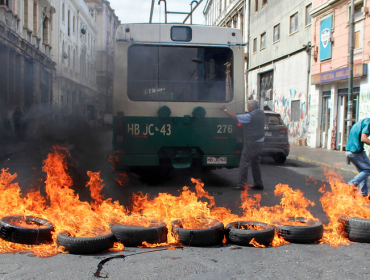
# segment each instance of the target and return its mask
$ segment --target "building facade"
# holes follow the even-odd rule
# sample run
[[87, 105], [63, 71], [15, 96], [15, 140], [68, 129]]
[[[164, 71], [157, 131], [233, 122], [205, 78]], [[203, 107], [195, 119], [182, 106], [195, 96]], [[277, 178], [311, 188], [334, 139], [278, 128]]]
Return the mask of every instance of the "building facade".
[[1, 63], [0, 72], [0, 107], [1, 115], [0, 136], [5, 136], [10, 137], [12, 134], [12, 126], [11, 117], [16, 107], [20, 107], [26, 117], [33, 120], [37, 119], [36, 112], [39, 108], [51, 105], [53, 97], [52, 92], [53, 75], [55, 68], [55, 64], [51, 58], [52, 40], [51, 28], [54, 20], [55, 8], [46, 0], [0, 0], [0, 59]]
[[96, 85], [96, 53], [97, 31], [95, 22], [83, 0], [50, 0], [56, 11], [54, 18], [54, 23], [52, 31], [53, 35], [53, 41], [52, 58], [57, 63], [53, 89], [54, 95], [53, 101], [54, 107], [55, 119], [59, 124], [75, 118], [81, 118], [91, 122], [97, 121], [97, 112], [96, 108], [98, 103]]
[[305, 143], [307, 136], [307, 129], [310, 121], [308, 117], [309, 106], [310, 74], [311, 17], [309, 13], [312, 7], [312, 0], [283, 0], [279, 1], [263, 0], [251, 0], [250, 5], [250, 24], [248, 57], [249, 61], [248, 76], [248, 94], [273, 110], [280, 113], [289, 130], [290, 142], [302, 139]]
[[309, 121], [308, 113], [309, 109], [308, 101], [310, 88], [311, 17], [310, 13], [312, 6], [311, 0], [251, 0], [247, 1], [235, 0], [208, 0], [204, 12], [207, 24], [240, 28], [243, 32], [244, 40], [247, 45], [245, 52], [246, 70], [246, 97], [260, 100], [261, 106], [267, 106], [271, 109], [280, 113], [289, 130], [290, 140], [302, 139], [306, 140]]
[[[312, 74], [310, 124], [308, 142], [309, 146], [329, 149], [344, 150], [347, 138], [347, 123], [349, 83], [349, 27], [351, 7], [351, 0], [313, 0], [312, 20], [313, 24], [312, 43]], [[353, 121], [355, 122], [370, 116], [370, 82], [368, 71], [370, 56], [370, 17], [369, 13], [370, 1], [366, 0], [354, 0], [354, 30], [353, 83]]]
[[[248, 1], [240, 0], [207, 0], [204, 8], [203, 13], [205, 17], [205, 24], [207, 25], [224, 27], [235, 28], [240, 29], [242, 32], [244, 48], [244, 53], [248, 53], [248, 40], [249, 22], [248, 18], [249, 12], [249, 6]], [[246, 55], [244, 60], [245, 62], [244, 69], [245, 67], [245, 92], [247, 92], [247, 78], [248, 60]]]
[[109, 1], [97, 0], [84, 0], [89, 9], [89, 12], [96, 24], [98, 31], [97, 35], [96, 54], [96, 72], [98, 107], [97, 106], [98, 113], [98, 118], [101, 120], [109, 120], [112, 113], [113, 76], [113, 64], [114, 42], [116, 30], [120, 23], [120, 22], [114, 11], [111, 7]]

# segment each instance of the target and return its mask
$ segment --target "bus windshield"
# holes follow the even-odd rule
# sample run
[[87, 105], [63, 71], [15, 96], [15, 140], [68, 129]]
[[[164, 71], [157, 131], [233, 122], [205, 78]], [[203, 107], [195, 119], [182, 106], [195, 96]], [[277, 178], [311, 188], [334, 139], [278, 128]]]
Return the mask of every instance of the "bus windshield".
[[200, 47], [144, 45], [133, 45], [129, 47], [128, 56], [128, 97], [134, 101], [162, 101], [185, 102], [230, 102], [233, 98], [233, 91], [232, 87], [233, 83], [233, 54], [231, 49], [226, 47]]

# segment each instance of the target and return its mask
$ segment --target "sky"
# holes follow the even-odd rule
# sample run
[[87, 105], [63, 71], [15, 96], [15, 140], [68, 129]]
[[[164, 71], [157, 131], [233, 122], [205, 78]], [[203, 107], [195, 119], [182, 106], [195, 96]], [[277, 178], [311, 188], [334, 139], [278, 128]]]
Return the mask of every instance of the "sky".
[[[110, 3], [121, 23], [149, 23], [152, 0], [109, 0]], [[167, 6], [167, 11], [174, 12], [190, 12], [191, 7], [190, 6], [191, 0], [166, 0]], [[158, 4], [158, 0], [155, 0], [152, 23], [165, 23], [165, 5], [164, 1], [161, 1], [159, 6]], [[203, 0], [194, 12], [192, 20], [193, 24], [203, 24], [204, 22], [203, 10], [207, 0]], [[183, 14], [177, 15], [167, 14], [167, 23], [175, 22], [178, 23], [183, 21], [187, 15]], [[193, 7], [195, 7], [196, 3], [193, 3]], [[190, 18], [186, 23], [190, 23]], [[196, 0], [199, 2], [202, 0]]]

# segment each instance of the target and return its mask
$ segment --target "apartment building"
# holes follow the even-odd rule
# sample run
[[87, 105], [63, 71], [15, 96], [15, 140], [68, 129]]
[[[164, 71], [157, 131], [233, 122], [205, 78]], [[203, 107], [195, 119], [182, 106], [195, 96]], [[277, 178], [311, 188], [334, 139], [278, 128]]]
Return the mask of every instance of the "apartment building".
[[245, 52], [246, 70], [246, 97], [259, 100], [263, 107], [267, 106], [271, 109], [280, 113], [289, 130], [291, 141], [298, 139], [306, 141], [309, 122], [309, 104], [311, 68], [310, 60], [311, 50], [311, 18], [310, 13], [312, 6], [312, 0], [251, 0], [247, 1], [237, 0], [208, 0], [204, 12], [207, 24], [230, 27], [236, 27], [242, 29], [246, 48]]
[[55, 12], [55, 8], [51, 5], [50, 1], [44, 0], [0, 0], [0, 59], [1, 63], [0, 72], [0, 108], [1, 114], [0, 133], [0, 137], [4, 136], [9, 137], [12, 135], [12, 126], [11, 117], [16, 107], [20, 107], [26, 116], [33, 120], [37, 119], [36, 113], [41, 113], [38, 109], [51, 105], [53, 97], [52, 93], [53, 73], [55, 68], [55, 64], [51, 58], [52, 40], [51, 27], [53, 23], [53, 16]]
[[51, 0], [52, 5], [56, 8], [56, 12], [54, 15], [54, 24], [52, 29], [53, 39], [52, 58], [56, 63], [56, 70], [53, 90], [54, 94], [53, 103], [55, 106], [55, 118], [58, 123], [64, 123], [69, 120], [76, 118], [80, 118], [91, 122], [95, 122], [97, 118], [97, 109], [98, 104], [96, 82], [96, 54], [97, 32], [96, 24], [85, 3], [83, 0]]
[[113, 58], [115, 34], [116, 30], [120, 23], [120, 22], [109, 2], [101, 0], [84, 0], [97, 27], [96, 58], [96, 72], [98, 107], [97, 106], [98, 113], [98, 118], [101, 120], [110, 120], [112, 115], [112, 105], [113, 83]]
[[312, 0], [251, 0], [250, 5], [250, 24], [248, 57], [249, 61], [248, 76], [248, 94], [273, 110], [279, 112], [288, 128], [291, 142], [300, 139], [305, 142], [307, 138], [307, 131], [310, 121], [308, 117], [310, 88], [310, 52], [311, 28], [312, 22], [310, 14], [312, 4]]
[[[344, 150], [347, 138], [347, 124], [349, 85], [349, 39], [351, 4], [351, 0], [313, 0], [312, 19], [312, 68], [310, 114], [310, 124], [308, 142], [309, 146], [330, 149]], [[354, 0], [354, 25], [353, 88], [352, 92], [353, 110], [353, 123], [370, 116], [370, 81], [368, 72], [370, 57], [370, 16], [369, 12], [370, 0]]]

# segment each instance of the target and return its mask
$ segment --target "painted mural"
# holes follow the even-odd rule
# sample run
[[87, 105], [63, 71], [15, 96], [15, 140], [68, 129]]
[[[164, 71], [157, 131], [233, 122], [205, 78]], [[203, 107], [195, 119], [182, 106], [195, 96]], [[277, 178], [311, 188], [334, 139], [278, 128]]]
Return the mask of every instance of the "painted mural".
[[[273, 110], [280, 113], [283, 119], [285, 124], [288, 126], [289, 130], [290, 138], [295, 140], [300, 138], [305, 139], [307, 138], [307, 130], [310, 118], [309, 113], [306, 109], [306, 97], [305, 93], [301, 92], [298, 93], [294, 88], [290, 88], [290, 94], [285, 94], [282, 92], [277, 93], [274, 88], [274, 106]], [[300, 122], [291, 122], [291, 100], [300, 100]]]
[[370, 117], [370, 89], [361, 89], [360, 95], [359, 112], [359, 120]]

